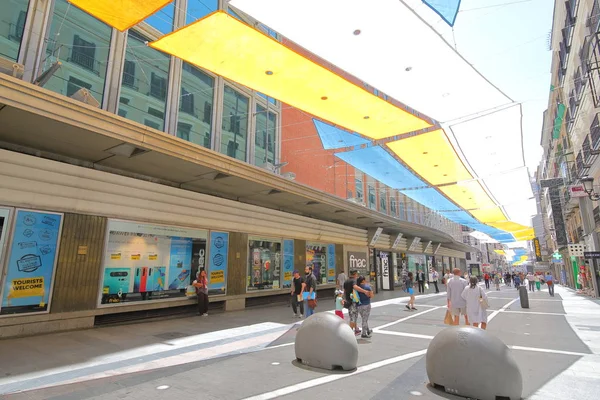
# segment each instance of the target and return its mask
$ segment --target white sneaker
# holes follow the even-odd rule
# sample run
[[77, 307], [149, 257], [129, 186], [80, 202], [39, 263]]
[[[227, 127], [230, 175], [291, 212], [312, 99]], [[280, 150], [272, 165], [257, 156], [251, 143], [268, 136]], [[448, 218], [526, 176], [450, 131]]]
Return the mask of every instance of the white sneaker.
[[207, 317], [208, 315], [208, 313], [205, 313], [201, 316]]
[[303, 313], [302, 315], [301, 313], [298, 318], [300, 318], [300, 319], [304, 317]]

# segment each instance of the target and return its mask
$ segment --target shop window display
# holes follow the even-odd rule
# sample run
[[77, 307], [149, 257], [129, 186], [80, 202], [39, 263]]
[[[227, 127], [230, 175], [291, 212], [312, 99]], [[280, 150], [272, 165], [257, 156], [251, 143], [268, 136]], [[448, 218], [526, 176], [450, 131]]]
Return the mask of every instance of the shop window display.
[[281, 265], [282, 255], [282, 241], [275, 239], [266, 239], [255, 237], [250, 237], [249, 245], [248, 290], [280, 289], [282, 286]]
[[176, 297], [185, 297], [187, 288], [195, 278], [197, 271], [206, 267], [207, 231], [121, 221], [109, 221], [107, 244], [105, 252], [100, 304], [107, 304], [152, 300]]
[[408, 260], [408, 271], [415, 273], [419, 270], [423, 270], [425, 272], [427, 269], [426, 256], [424, 255], [419, 255], [409, 254], [408, 256], [407, 254]]
[[306, 265], [313, 267], [313, 273], [320, 284], [329, 283], [335, 283], [336, 276], [335, 271], [336, 266], [335, 261], [335, 245], [331, 244], [307, 243], [306, 250]]

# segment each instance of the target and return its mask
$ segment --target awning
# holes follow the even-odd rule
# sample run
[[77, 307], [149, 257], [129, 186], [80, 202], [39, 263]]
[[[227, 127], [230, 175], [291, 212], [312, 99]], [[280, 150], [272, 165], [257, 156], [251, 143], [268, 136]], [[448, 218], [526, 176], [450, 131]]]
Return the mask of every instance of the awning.
[[139, 23], [165, 6], [174, 0], [72, 0], [67, 0], [72, 4], [112, 27], [120, 31], [124, 31], [133, 26]]
[[279, 43], [279, 42], [222, 11], [218, 11], [208, 16], [150, 43], [152, 47], [258, 91], [323, 119], [373, 139], [385, 138], [430, 127], [430, 123], [382, 99]]

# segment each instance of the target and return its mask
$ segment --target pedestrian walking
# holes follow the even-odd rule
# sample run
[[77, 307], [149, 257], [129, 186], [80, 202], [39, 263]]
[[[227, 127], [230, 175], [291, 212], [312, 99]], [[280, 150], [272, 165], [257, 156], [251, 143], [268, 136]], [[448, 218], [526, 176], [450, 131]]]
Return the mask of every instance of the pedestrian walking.
[[549, 271], [548, 271], [545, 277], [546, 285], [547, 283], [549, 293], [551, 297], [554, 297], [554, 279], [552, 273]]
[[[316, 287], [317, 283], [316, 278], [313, 273], [313, 269], [312, 266], [305, 266], [305, 284], [303, 294], [305, 317], [307, 318], [313, 314], [314, 314], [314, 306], [312, 309], [309, 305], [309, 300], [316, 300], [316, 294], [317, 296]], [[315, 304], [311, 302], [313, 306]]]
[[408, 304], [405, 306], [409, 311], [416, 310], [414, 306], [415, 299], [413, 286], [414, 286], [413, 274], [412, 272], [408, 272], [406, 283], [407, 291], [409, 293], [410, 297]]
[[514, 285], [517, 290], [518, 290], [521, 283], [521, 279], [519, 275], [515, 275], [513, 278]]
[[469, 325], [469, 320], [474, 327], [478, 327], [481, 323], [481, 328], [485, 330], [487, 326], [488, 317], [487, 319], [487, 295], [483, 289], [478, 286], [478, 281], [476, 277], [470, 277], [470, 285], [464, 288], [463, 292], [461, 293], [461, 297], [466, 301], [466, 316], [468, 320], [466, 324]]
[[369, 329], [368, 322], [370, 314], [371, 308], [370, 300], [373, 295], [372, 290], [370, 286], [366, 281], [365, 276], [360, 276], [357, 280], [357, 285], [364, 290], [358, 292], [360, 303], [358, 306], [358, 312], [361, 318], [362, 327], [362, 331], [361, 338], [371, 338], [371, 330]]
[[291, 294], [291, 301], [294, 317], [298, 318], [302, 318], [304, 315], [304, 301], [302, 293], [304, 292], [305, 288], [305, 282], [303, 277], [301, 277], [298, 270], [293, 271], [293, 278]]
[[500, 275], [498, 274], [496, 274], [494, 278], [494, 281], [497, 292], [498, 291], [500, 290]]
[[484, 275], [484, 277], [485, 285], [486, 289], [490, 289], [490, 275], [486, 272]]
[[535, 278], [532, 272], [529, 272], [526, 277], [526, 278], [528, 282], [528, 286], [530, 291], [533, 292], [535, 291]]
[[342, 290], [336, 290], [335, 313], [338, 316], [343, 319], [344, 319], [343, 310], [344, 306], [343, 301], [343, 295], [344, 291]]
[[436, 269], [434, 268], [432, 272], [432, 279], [435, 289], [435, 293], [439, 293], [438, 283], [439, 275]]
[[460, 276], [460, 268], [454, 268], [454, 277], [448, 281], [447, 288], [447, 306], [454, 318], [453, 325], [458, 325], [459, 323], [460, 315], [464, 315], [466, 324], [469, 325], [469, 320], [466, 311], [466, 300], [462, 297], [462, 293], [468, 285], [468, 282]]
[[358, 273], [355, 269], [350, 272], [350, 278], [345, 281], [344, 286], [344, 305], [348, 310], [349, 317], [350, 321], [349, 323], [350, 327], [354, 330], [355, 335], [361, 334], [361, 330], [357, 327], [358, 313], [358, 307], [360, 304], [360, 299], [358, 293], [362, 292], [366, 292], [366, 290], [357, 285], [356, 282], [358, 277]]
[[343, 271], [338, 275], [337, 280], [337, 289], [343, 291], [345, 281], [347, 280], [346, 274]]
[[193, 281], [192, 285], [196, 288], [197, 299], [198, 303], [198, 308], [197, 315], [208, 316], [208, 306], [209, 302], [208, 297], [208, 282], [206, 272], [203, 268], [197, 274], [197, 279]]
[[418, 270], [417, 275], [417, 279], [419, 294], [424, 293], [425, 289], [425, 272], [421, 270]]
[[535, 284], [537, 291], [540, 291], [541, 289], [541, 279], [539, 274], [535, 274], [534, 278]]

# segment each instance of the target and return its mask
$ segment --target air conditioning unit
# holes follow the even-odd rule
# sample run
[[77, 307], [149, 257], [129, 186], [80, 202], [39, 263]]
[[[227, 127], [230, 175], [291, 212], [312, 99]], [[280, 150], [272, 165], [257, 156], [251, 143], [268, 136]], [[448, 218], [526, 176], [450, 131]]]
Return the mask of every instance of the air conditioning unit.
[[349, 198], [347, 200], [356, 204], [363, 205], [361, 206], [366, 206], [365, 202], [364, 201], [357, 198]]
[[72, 95], [70, 97], [76, 100], [80, 101], [84, 103], [92, 106], [98, 108], [100, 107], [100, 103], [95, 99], [89, 91], [88, 89], [82, 88], [76, 92]]
[[0, 72], [14, 77], [20, 79], [22, 79], [24, 71], [24, 65], [16, 63], [6, 59], [0, 58]]

